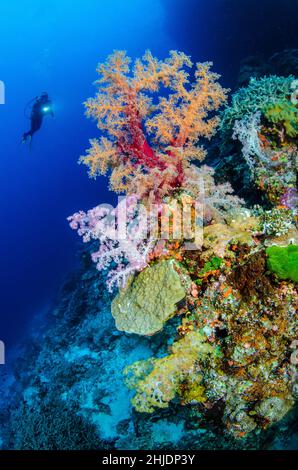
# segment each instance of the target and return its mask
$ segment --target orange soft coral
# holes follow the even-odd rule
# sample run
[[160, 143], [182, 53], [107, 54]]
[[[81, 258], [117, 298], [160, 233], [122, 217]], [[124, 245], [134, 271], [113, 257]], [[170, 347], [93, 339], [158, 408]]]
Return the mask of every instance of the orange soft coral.
[[[203, 160], [205, 156], [204, 148], [196, 146], [200, 137], [210, 138], [215, 132], [218, 122], [216, 116], [209, 117], [209, 113], [218, 109], [226, 101], [226, 92], [217, 81], [219, 76], [210, 71], [211, 63], [197, 64], [193, 84], [185, 70], [193, 65], [189, 57], [180, 52], [172, 51], [168, 59], [160, 61], [153, 57], [148, 50], [142, 59], [136, 60], [132, 71], [130, 65], [131, 61], [123, 51], [115, 51], [104, 64], [99, 64], [97, 70], [99, 77], [96, 83], [99, 88], [97, 95], [86, 102], [87, 116], [94, 118], [103, 135], [99, 141], [95, 139], [91, 140], [91, 147], [80, 161], [89, 167], [89, 174], [93, 177], [111, 170], [110, 186], [115, 192], [138, 193], [142, 198], [153, 194], [158, 199], [184, 185], [185, 171], [189, 168], [191, 160]], [[162, 97], [157, 97], [158, 92], [162, 93]]]

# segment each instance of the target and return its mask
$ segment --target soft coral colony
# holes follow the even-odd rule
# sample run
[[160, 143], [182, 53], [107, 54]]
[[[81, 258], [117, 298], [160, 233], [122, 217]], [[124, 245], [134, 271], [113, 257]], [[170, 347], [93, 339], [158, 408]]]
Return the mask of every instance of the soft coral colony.
[[[191, 59], [182, 53], [174, 52], [164, 61], [157, 60], [148, 52], [130, 68], [130, 60], [124, 52], [115, 52], [105, 63], [98, 66], [98, 94], [86, 102], [87, 115], [95, 119], [101, 132], [101, 138], [91, 140], [91, 147], [80, 161], [88, 166], [90, 177], [109, 173], [111, 190], [128, 195], [114, 210], [99, 206], [85, 213], [79, 212], [70, 217], [70, 224], [87, 241], [94, 240], [100, 246], [92, 256], [99, 270], [107, 269], [107, 281], [110, 291], [117, 285], [121, 289], [112, 302], [112, 312], [119, 330], [140, 335], [155, 335], [173, 317], [179, 321], [171, 326], [173, 332], [167, 355], [138, 362], [127, 367], [124, 372], [128, 386], [136, 392], [132, 401], [137, 412], [152, 413], [176, 403], [191, 407], [199, 423], [215, 410], [219, 419], [234, 436], [241, 437], [256, 429], [265, 428], [284, 417], [291, 408], [297, 395], [296, 369], [291, 359], [297, 331], [296, 307], [297, 299], [297, 232], [293, 207], [282, 202], [293, 193], [293, 160], [297, 158], [296, 107], [289, 100], [289, 79], [273, 77], [266, 95], [263, 82], [253, 83], [236, 95], [230, 107], [226, 107], [221, 122], [223, 147], [239, 139], [239, 147], [251, 173], [250, 181], [258, 186], [269, 167], [269, 184], [265, 192], [271, 207], [244, 208], [243, 201], [233, 194], [229, 183], [214, 184], [214, 169], [201, 164], [207, 154], [201, 143], [214, 135], [220, 122], [216, 113], [226, 101], [227, 92], [218, 82], [219, 76], [211, 71], [211, 63], [197, 64], [193, 76]], [[191, 250], [186, 250], [183, 237], [175, 239], [174, 220], [182, 206], [199, 199], [204, 207], [200, 219], [203, 229], [202, 244]], [[145, 225], [142, 229], [142, 237], [137, 237], [140, 202], [147, 207], [155, 203], [161, 220], [163, 215], [160, 208], [164, 202], [170, 208], [170, 238], [156, 240]], [[113, 229], [121, 223], [120, 216], [125, 211], [129, 224], [125, 240], [114, 237]], [[204, 198], [201, 193], [199, 181], [204, 182]], [[275, 96], [271, 101], [268, 93]]]
[[[148, 51], [141, 60], [136, 60], [130, 75], [130, 59], [122, 52], [115, 52], [104, 64], [100, 64], [97, 69], [99, 76], [97, 83], [99, 90], [95, 98], [86, 102], [87, 116], [94, 118], [99, 128], [105, 135], [99, 140], [93, 140], [87, 155], [80, 160], [88, 166], [90, 175], [94, 177], [98, 174], [104, 174], [111, 169], [110, 188], [117, 192], [159, 198], [183, 186], [190, 170], [190, 161], [195, 160], [203, 161], [205, 154], [204, 148], [197, 146], [198, 138], [203, 137], [209, 138], [214, 134], [218, 121], [217, 117], [209, 116], [210, 111], [217, 110], [226, 98], [226, 92], [217, 82], [218, 76], [210, 71], [211, 63], [197, 64], [194, 84], [190, 84], [190, 79], [186, 70], [192, 67], [191, 59], [182, 53], [172, 52], [166, 61], [158, 61]], [[162, 96], [155, 98], [162, 90]]]

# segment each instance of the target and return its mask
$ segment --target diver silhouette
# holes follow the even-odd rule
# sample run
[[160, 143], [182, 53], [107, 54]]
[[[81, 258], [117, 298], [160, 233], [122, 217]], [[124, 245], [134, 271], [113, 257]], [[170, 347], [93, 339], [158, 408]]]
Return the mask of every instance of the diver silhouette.
[[38, 131], [41, 127], [43, 120], [44, 116], [49, 115], [54, 116], [52, 108], [52, 102], [49, 98], [48, 94], [45, 92], [40, 95], [40, 96], [35, 98], [29, 102], [25, 110], [25, 112], [27, 108], [33, 101], [34, 103], [32, 106], [29, 118], [31, 122], [31, 126], [29, 131], [24, 133], [22, 137], [22, 143], [25, 143], [28, 138], [31, 144], [34, 133]]

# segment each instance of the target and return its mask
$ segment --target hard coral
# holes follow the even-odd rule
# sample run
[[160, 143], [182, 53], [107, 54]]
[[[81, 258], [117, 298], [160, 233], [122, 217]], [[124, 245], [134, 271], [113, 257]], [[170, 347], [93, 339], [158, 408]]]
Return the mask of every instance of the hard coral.
[[255, 242], [253, 235], [256, 230], [258, 221], [257, 218], [252, 216], [249, 210], [236, 209], [226, 213], [226, 220], [219, 223], [215, 223], [207, 226], [204, 230], [203, 253], [204, 258], [214, 255], [221, 257], [223, 257], [229, 244], [236, 243], [247, 244], [251, 246], [255, 246]]
[[[226, 152], [232, 152], [233, 156], [225, 157], [226, 161], [232, 160], [242, 174], [242, 185], [245, 179], [251, 180], [250, 185], [265, 193], [268, 200], [275, 205], [284, 204], [290, 209], [293, 205], [286, 195], [296, 187], [297, 163], [298, 111], [294, 92], [297, 82], [292, 76], [286, 77], [269, 76], [258, 80], [253, 78], [247, 87], [240, 90], [234, 94], [231, 105], [226, 108], [222, 116], [221, 126], [222, 140], [221, 144], [222, 156]], [[242, 145], [242, 154], [246, 169], [242, 167], [241, 160], [238, 161], [239, 153], [239, 141]]]
[[174, 260], [163, 260], [152, 266], [150, 266], [144, 270], [122, 290], [119, 293], [112, 302], [112, 313], [115, 319], [118, 330], [141, 335], [152, 335], [163, 328], [164, 323], [176, 313], [176, 303], [183, 299], [190, 286], [190, 280], [187, 275], [182, 276], [178, 274], [179, 266]]
[[251, 115], [263, 110], [265, 107], [274, 105], [282, 99], [284, 99], [292, 94], [292, 90], [291, 86], [295, 78], [294, 76], [282, 77], [273, 75], [259, 79], [253, 78], [250, 81], [248, 86], [241, 88], [233, 95], [231, 104], [225, 108], [223, 112], [220, 126], [222, 142], [222, 150], [224, 151], [232, 135], [236, 120], [240, 121], [247, 116]]

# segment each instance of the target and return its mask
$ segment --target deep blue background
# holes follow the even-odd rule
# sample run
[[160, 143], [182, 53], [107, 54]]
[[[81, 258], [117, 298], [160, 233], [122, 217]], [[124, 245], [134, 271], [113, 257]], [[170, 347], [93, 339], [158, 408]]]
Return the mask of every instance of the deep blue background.
[[[0, 257], [1, 262], [0, 279], [1, 298], [0, 309], [0, 338], [9, 346], [24, 335], [30, 319], [47, 307], [54, 297], [63, 278], [75, 265], [79, 239], [68, 227], [65, 217], [80, 209], [88, 209], [101, 202], [113, 202], [115, 197], [108, 192], [106, 178], [101, 178], [94, 182], [88, 178], [84, 167], [77, 165], [77, 160], [88, 146], [88, 139], [97, 136], [96, 125], [84, 117], [82, 102], [94, 93], [92, 82], [96, 79], [95, 66], [115, 49], [126, 49], [131, 57], [140, 56], [148, 47], [156, 55], [164, 59], [169, 49], [179, 49], [191, 54], [194, 60], [214, 60], [216, 70], [223, 74], [223, 84], [230, 86], [235, 85], [240, 60], [249, 54], [260, 53], [269, 54], [287, 47], [297, 47], [297, 0], [291, 0], [50, 0], [11, 0], [0, 4], [1, 25], [0, 34], [0, 79], [6, 83], [6, 104], [0, 107], [0, 195], [1, 226]], [[29, 100], [44, 90], [48, 91], [54, 102], [55, 119], [47, 118], [40, 132], [35, 136], [31, 153], [28, 147], [20, 144], [21, 135], [29, 124], [24, 115], [24, 107]]]
[[179, 48], [201, 60], [212, 60], [216, 66], [216, 70], [223, 74], [224, 83], [232, 87], [236, 86], [240, 61], [250, 55], [259, 55], [267, 58], [274, 53], [285, 49], [298, 47], [298, 35], [297, 31], [298, 17], [298, 0], [162, 0], [169, 14], [166, 15], [167, 29], [178, 43]]

